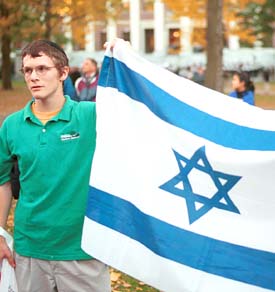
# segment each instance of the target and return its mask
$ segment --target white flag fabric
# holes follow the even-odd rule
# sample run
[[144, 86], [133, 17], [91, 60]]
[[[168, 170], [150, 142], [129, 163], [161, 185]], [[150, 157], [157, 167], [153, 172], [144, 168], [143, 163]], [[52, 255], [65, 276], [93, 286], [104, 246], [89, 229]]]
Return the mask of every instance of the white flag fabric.
[[[0, 263], [0, 292], [18, 292], [17, 282], [16, 280], [15, 271], [13, 267], [9, 264], [7, 259], [5, 257]], [[1, 227], [0, 228], [0, 235], [4, 237], [10, 250], [13, 251], [13, 240], [12, 236]]]
[[97, 144], [92, 166], [87, 210], [83, 229], [82, 248], [95, 258], [163, 291], [174, 292], [221, 292], [248, 292], [275, 291], [275, 116], [275, 112], [261, 109], [194, 83], [157, 66], [140, 57], [124, 41], [118, 41], [113, 51], [107, 50], [103, 62], [97, 94]]

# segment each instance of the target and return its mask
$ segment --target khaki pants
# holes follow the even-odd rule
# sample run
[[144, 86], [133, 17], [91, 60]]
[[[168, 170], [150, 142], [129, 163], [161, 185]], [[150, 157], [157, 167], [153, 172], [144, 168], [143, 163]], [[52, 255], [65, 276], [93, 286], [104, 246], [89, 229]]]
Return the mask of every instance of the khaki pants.
[[104, 264], [96, 260], [64, 261], [48, 261], [25, 257], [15, 254], [16, 266], [15, 270], [18, 287], [19, 292], [111, 292], [110, 281], [110, 277], [108, 267]]

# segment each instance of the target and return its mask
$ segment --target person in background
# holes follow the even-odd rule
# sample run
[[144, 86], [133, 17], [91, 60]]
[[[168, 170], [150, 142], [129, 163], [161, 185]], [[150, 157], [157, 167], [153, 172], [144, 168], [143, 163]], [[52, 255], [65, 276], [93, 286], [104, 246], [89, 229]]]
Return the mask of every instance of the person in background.
[[255, 88], [253, 83], [250, 79], [249, 73], [241, 71], [243, 72], [235, 72], [233, 75], [232, 81], [232, 85], [233, 91], [229, 93], [229, 96], [236, 98], [242, 99], [245, 102], [251, 105], [255, 105], [254, 92]]
[[76, 100], [77, 101], [78, 99], [76, 91], [71, 78], [69, 75], [64, 81], [63, 85], [63, 89], [64, 95], [69, 95], [72, 100]]
[[197, 83], [201, 85], [204, 85], [205, 79], [205, 71], [203, 67], [201, 66], [200, 65], [194, 73], [193, 72], [192, 80]]
[[188, 67], [184, 67], [179, 70], [178, 75], [182, 77], [186, 78], [190, 80], [192, 80], [193, 76], [193, 73], [190, 66], [186, 66]]
[[71, 79], [74, 86], [75, 86], [75, 83], [78, 78], [81, 77], [81, 73], [79, 68], [75, 66], [71, 66], [70, 69], [69, 75]]
[[270, 93], [270, 87], [269, 83], [270, 79], [270, 69], [268, 68], [264, 68], [263, 73], [262, 71], [263, 76], [264, 86], [264, 94], [267, 95]]
[[97, 63], [94, 59], [88, 58], [83, 62], [82, 67], [82, 77], [80, 77], [76, 80], [75, 85], [75, 86], [79, 101], [96, 101], [96, 92], [98, 81], [99, 74], [98, 70]]

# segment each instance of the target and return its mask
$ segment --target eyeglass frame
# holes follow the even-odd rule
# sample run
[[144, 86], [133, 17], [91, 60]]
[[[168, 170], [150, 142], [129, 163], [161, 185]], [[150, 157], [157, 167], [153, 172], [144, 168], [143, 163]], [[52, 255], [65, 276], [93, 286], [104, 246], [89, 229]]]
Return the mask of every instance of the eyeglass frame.
[[[30, 77], [33, 72], [34, 70], [36, 74], [36, 75], [40, 77], [46, 75], [46, 74], [49, 70], [53, 68], [58, 68], [55, 66], [38, 65], [33, 68], [31, 67], [23, 67], [19, 70], [26, 78]], [[29, 73], [25, 72], [25, 68], [29, 69], [30, 71]], [[44, 72], [39, 72], [38, 73], [39, 69], [43, 71]]]

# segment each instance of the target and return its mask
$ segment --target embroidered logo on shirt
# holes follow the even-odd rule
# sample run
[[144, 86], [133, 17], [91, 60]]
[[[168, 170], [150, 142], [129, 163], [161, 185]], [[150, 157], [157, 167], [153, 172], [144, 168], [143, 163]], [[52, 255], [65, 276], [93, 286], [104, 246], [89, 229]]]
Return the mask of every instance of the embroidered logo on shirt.
[[60, 137], [61, 141], [63, 141], [77, 139], [81, 136], [80, 135], [79, 133], [73, 133], [71, 134], [62, 134]]

